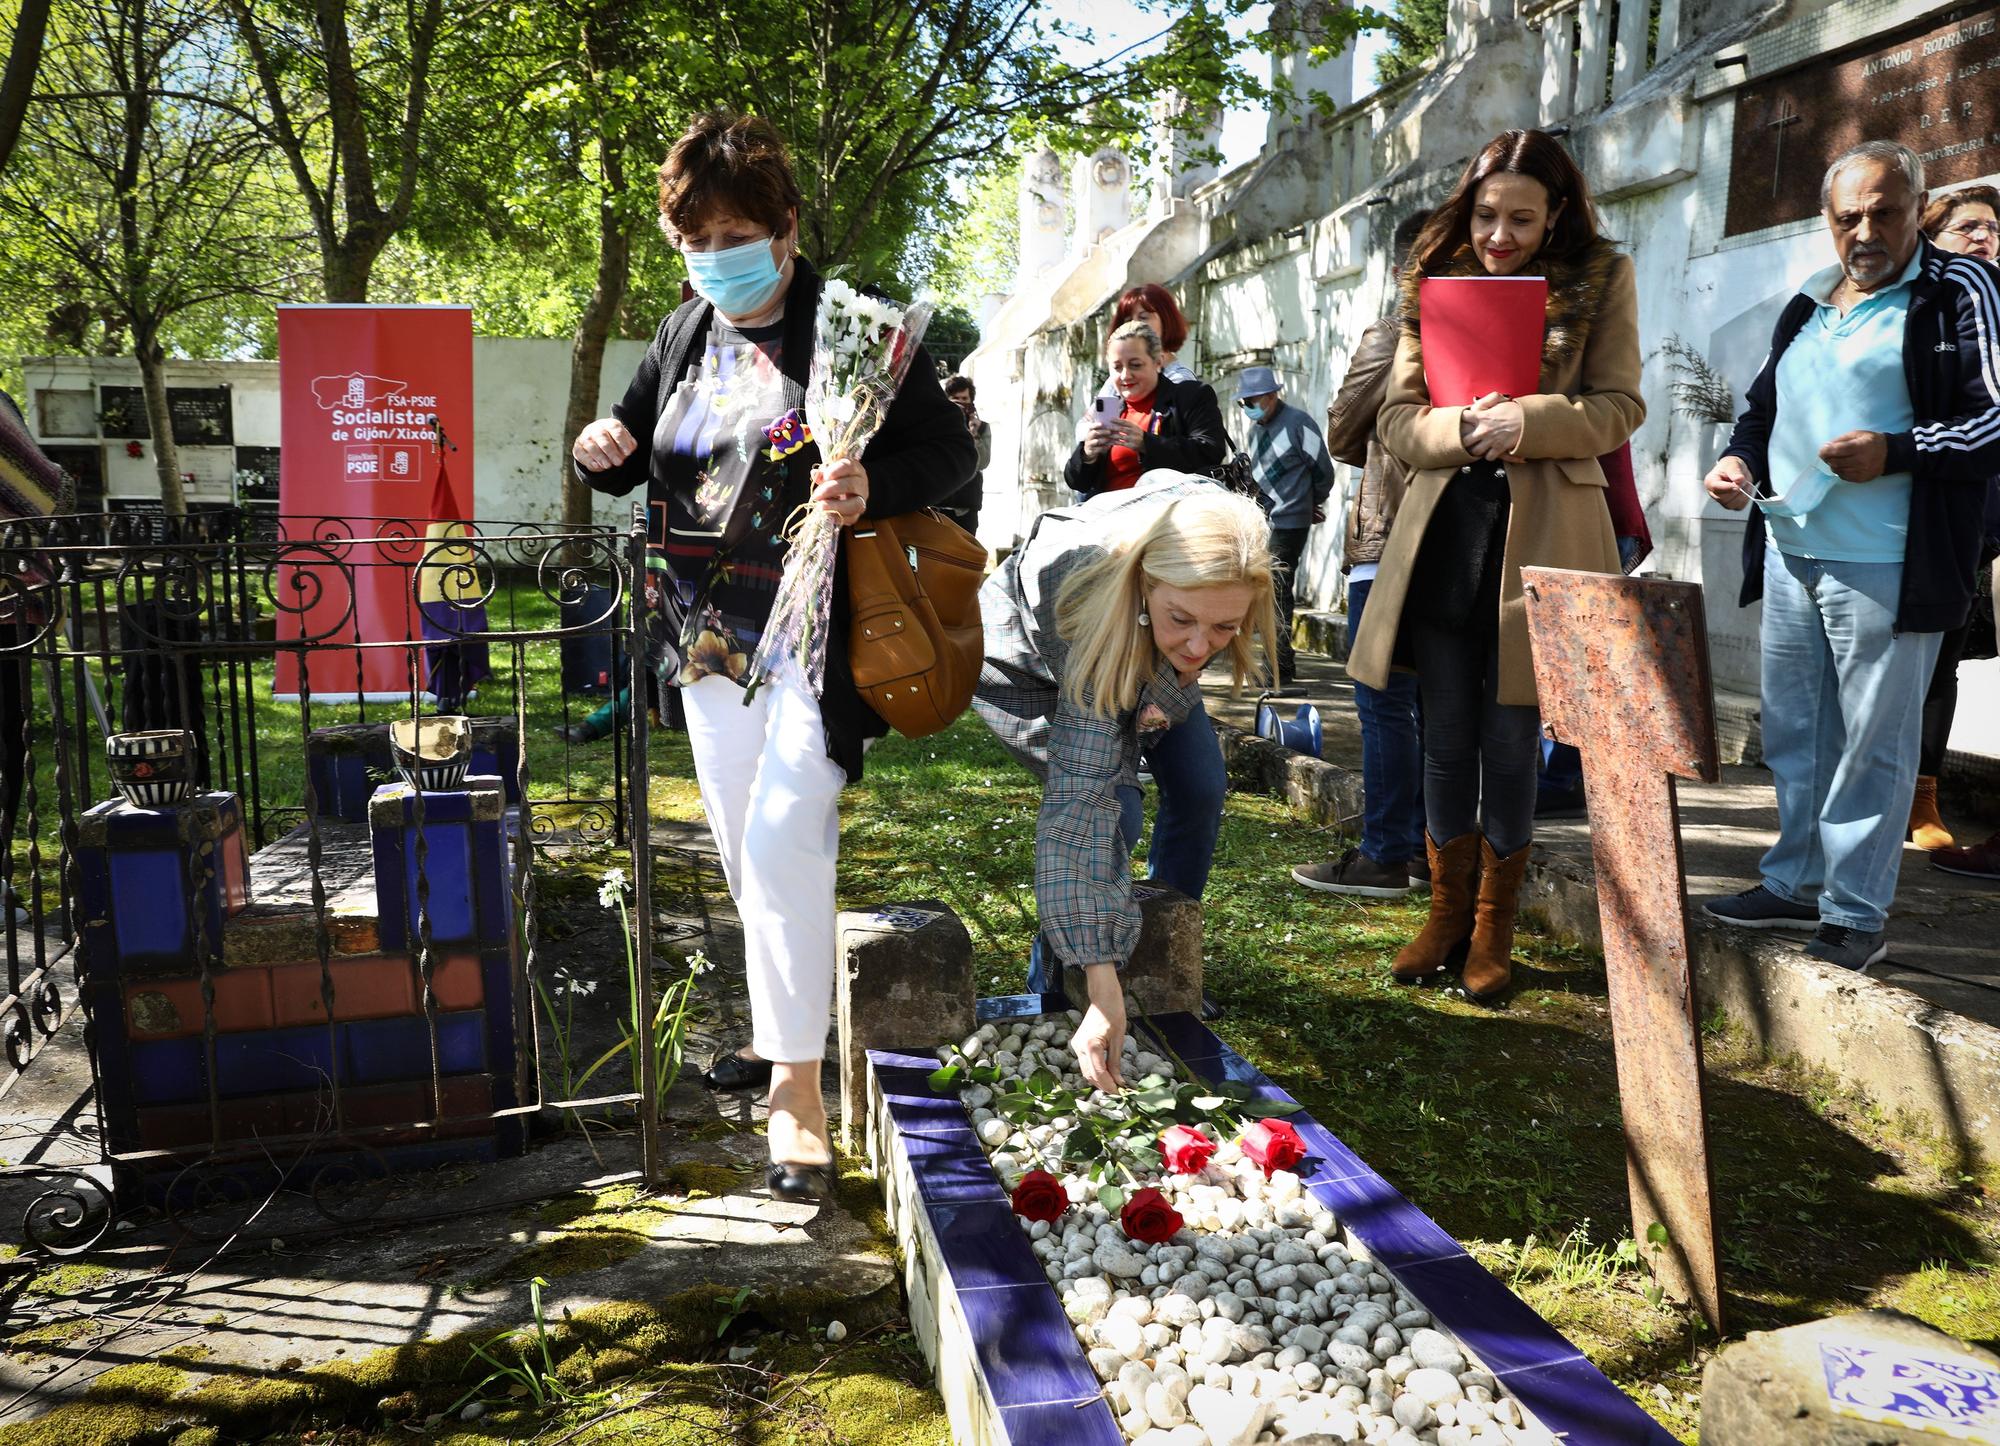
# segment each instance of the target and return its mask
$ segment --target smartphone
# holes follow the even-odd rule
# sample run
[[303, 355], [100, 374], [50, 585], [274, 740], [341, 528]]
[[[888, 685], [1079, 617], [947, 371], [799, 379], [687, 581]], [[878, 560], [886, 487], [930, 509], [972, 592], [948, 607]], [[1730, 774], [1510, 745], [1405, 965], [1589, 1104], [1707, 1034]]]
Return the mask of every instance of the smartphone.
[[1123, 399], [1116, 395], [1105, 395], [1099, 394], [1092, 399], [1092, 420], [1102, 426], [1118, 419], [1123, 409]]

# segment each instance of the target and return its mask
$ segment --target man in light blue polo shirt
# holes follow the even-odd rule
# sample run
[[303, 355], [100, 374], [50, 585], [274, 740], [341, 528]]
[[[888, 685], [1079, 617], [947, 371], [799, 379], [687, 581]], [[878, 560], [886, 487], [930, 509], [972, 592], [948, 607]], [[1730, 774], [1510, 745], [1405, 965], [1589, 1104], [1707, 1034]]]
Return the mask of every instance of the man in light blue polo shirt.
[[1725, 507], [1759, 506], [1746, 538], [1745, 603], [1762, 591], [1762, 743], [1778, 796], [1779, 838], [1761, 861], [1762, 882], [1734, 896], [1706, 901], [1706, 913], [1742, 927], [1816, 929], [1808, 954], [1859, 972], [1882, 959], [1917, 766], [1922, 699], [1946, 628], [1963, 616], [1972, 556], [1962, 537], [2000, 437], [1993, 335], [2000, 318], [2000, 292], [1987, 268], [1930, 247], [1918, 225], [1926, 197], [1920, 161], [1901, 144], [1871, 141], [1836, 159], [1823, 180], [1822, 203], [1839, 262], [1807, 280], [1779, 318], [1771, 351], [1723, 458], [1704, 483]]

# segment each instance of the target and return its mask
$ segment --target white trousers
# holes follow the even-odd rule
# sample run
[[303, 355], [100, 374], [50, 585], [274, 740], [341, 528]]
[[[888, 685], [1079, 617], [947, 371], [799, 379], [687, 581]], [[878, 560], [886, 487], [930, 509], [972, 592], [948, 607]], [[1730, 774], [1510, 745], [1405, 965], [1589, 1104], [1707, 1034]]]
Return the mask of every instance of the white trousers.
[[829, 1024], [836, 959], [836, 879], [839, 822], [837, 806], [845, 772], [828, 757], [819, 700], [789, 677], [767, 681], [747, 706], [739, 685], [711, 675], [683, 689], [686, 718], [701, 799], [743, 927], [754, 1053], [769, 1061], [794, 1062], [822, 1059]]

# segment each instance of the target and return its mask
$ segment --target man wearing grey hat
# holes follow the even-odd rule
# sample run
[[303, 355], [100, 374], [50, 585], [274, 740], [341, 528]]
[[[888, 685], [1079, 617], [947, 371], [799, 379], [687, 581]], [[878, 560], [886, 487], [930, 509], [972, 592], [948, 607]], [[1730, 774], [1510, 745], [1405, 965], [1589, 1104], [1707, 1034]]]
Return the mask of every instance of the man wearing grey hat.
[[1238, 401], [1253, 418], [1248, 449], [1253, 476], [1262, 494], [1271, 525], [1271, 548], [1277, 568], [1276, 601], [1279, 613], [1278, 648], [1278, 693], [1296, 696], [1295, 656], [1291, 638], [1295, 575], [1312, 525], [1324, 519], [1324, 506], [1332, 487], [1333, 465], [1320, 429], [1306, 412], [1283, 401], [1279, 382], [1270, 366], [1247, 367], [1239, 381]]

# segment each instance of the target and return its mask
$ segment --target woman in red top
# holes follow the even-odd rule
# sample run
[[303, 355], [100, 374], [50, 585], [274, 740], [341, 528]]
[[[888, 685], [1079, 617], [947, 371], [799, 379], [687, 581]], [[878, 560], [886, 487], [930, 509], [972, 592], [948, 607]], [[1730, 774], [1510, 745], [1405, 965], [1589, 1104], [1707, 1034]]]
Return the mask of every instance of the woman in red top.
[[1065, 480], [1078, 494], [1130, 488], [1141, 475], [1159, 468], [1205, 475], [1226, 457], [1227, 442], [1220, 408], [1212, 388], [1198, 380], [1174, 381], [1163, 378], [1164, 351], [1158, 334], [1136, 320], [1120, 326], [1113, 332], [1106, 350], [1117, 398], [1093, 398], [1097, 414], [1065, 466]]

